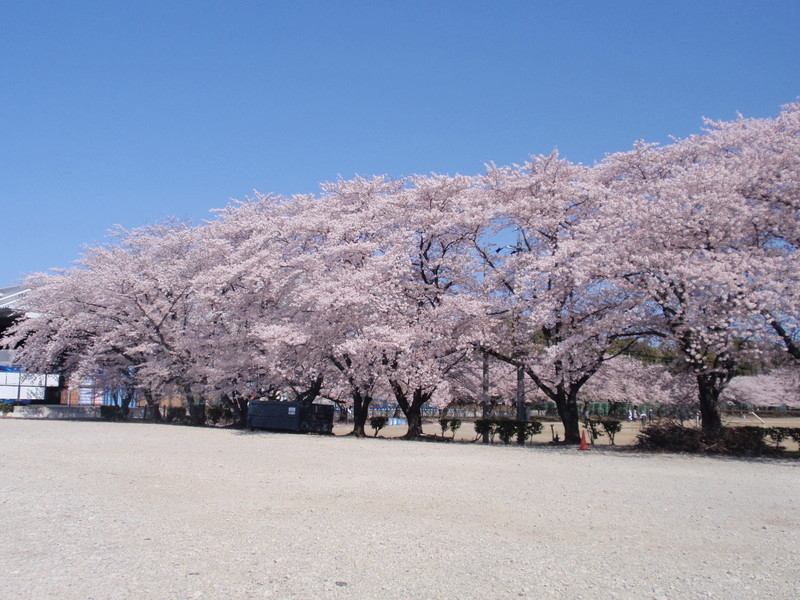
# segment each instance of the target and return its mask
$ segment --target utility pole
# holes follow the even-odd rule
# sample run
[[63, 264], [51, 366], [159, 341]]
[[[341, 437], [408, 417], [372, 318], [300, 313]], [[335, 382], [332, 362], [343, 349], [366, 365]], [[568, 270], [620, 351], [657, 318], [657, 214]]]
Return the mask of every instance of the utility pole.
[[[483, 351], [483, 367], [481, 392], [482, 418], [486, 421], [489, 417], [489, 358], [487, 353]], [[489, 432], [487, 427], [483, 432], [482, 443], [489, 444]]]
[[518, 442], [520, 445], [524, 445], [525, 439], [523, 424], [526, 420], [525, 393], [525, 384], [524, 379], [525, 375], [524, 368], [520, 364], [516, 369], [517, 378], [516, 395], [516, 416], [518, 423]]

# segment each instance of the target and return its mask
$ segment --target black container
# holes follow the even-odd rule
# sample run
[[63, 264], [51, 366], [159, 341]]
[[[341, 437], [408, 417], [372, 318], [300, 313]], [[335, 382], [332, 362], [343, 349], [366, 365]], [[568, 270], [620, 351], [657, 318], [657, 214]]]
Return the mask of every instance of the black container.
[[297, 432], [331, 433], [333, 426], [334, 407], [330, 405], [306, 404], [297, 402], [261, 401], [251, 401], [248, 405], [248, 416], [247, 423], [250, 428]]

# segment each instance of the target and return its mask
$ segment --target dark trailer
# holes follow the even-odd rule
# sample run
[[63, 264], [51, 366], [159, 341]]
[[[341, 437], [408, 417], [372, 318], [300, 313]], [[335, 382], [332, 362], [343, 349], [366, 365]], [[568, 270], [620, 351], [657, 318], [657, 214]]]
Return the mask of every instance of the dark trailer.
[[299, 402], [265, 401], [250, 401], [248, 405], [248, 413], [247, 424], [249, 428], [279, 431], [320, 433], [331, 434], [333, 427], [334, 408], [332, 405], [306, 404]]

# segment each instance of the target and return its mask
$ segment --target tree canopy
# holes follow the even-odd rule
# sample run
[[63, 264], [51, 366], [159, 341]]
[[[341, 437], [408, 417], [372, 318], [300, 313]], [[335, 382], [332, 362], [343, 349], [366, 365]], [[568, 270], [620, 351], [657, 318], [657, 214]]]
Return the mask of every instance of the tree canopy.
[[[86, 249], [75, 268], [30, 276], [25, 318], [17, 322], [4, 342], [19, 345], [18, 362], [29, 369], [52, 370], [144, 391], [151, 398], [173, 388], [188, 398], [215, 398], [243, 411], [241, 399], [253, 396], [293, 397], [306, 403], [323, 396], [356, 408], [362, 436], [367, 407], [375, 397], [393, 397], [409, 419], [409, 436], [421, 433], [420, 408], [426, 403], [442, 407], [459, 396], [476, 396], [482, 356], [490, 356], [524, 372], [539, 394], [555, 403], [569, 442], [577, 442], [580, 394], [644, 394], [619, 384], [635, 370], [663, 403], [682, 395], [667, 392], [679, 381], [693, 380], [705, 427], [720, 427], [718, 399], [744, 364], [760, 361], [792, 370], [800, 356], [798, 313], [800, 222], [800, 104], [790, 104], [776, 118], [707, 123], [702, 133], [664, 146], [640, 143], [593, 166], [576, 165], [554, 153], [512, 166], [491, 166], [477, 176], [416, 175], [401, 179], [359, 177], [323, 185], [319, 194], [288, 197], [262, 195], [226, 206], [211, 221], [197, 225], [173, 221], [127, 231], [118, 228], [109, 244]], [[673, 364], [654, 367], [631, 360], [633, 347], [668, 348]], [[773, 357], [779, 345], [786, 357]]]

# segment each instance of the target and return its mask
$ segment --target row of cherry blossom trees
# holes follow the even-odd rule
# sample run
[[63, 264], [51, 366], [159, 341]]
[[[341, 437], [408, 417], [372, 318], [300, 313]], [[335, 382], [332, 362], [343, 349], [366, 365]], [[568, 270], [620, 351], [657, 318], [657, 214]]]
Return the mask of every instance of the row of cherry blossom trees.
[[644, 344], [667, 349], [678, 358], [668, 369], [688, 374], [707, 429], [720, 428], [719, 400], [729, 381], [747, 364], [784, 364], [774, 348], [800, 361], [797, 314], [800, 187], [800, 103], [785, 106], [777, 117], [707, 124], [703, 133], [662, 146], [640, 143], [591, 167], [573, 164], [554, 153], [520, 165], [490, 167], [480, 176], [359, 177], [323, 185], [319, 194], [290, 197], [262, 196], [229, 205], [199, 227], [172, 221], [131, 231], [117, 230], [111, 244], [87, 249], [74, 269], [31, 276], [26, 315], [6, 342], [24, 341], [17, 358], [27, 369], [59, 369], [72, 376], [98, 378], [117, 388], [138, 391], [150, 404], [176, 389], [197, 421], [207, 398], [224, 402], [243, 420], [248, 396], [293, 397], [308, 402], [323, 396], [353, 407], [356, 435], [363, 435], [367, 410], [375, 398], [392, 397], [408, 419], [409, 437], [420, 435], [422, 405], [444, 406], [456, 398], [487, 399], [482, 367], [489, 356], [494, 363], [493, 393], [511, 399], [520, 372], [538, 393], [555, 404], [569, 443], [579, 442], [580, 397], [631, 379], [653, 381], [652, 398], [666, 402], [687, 392], [668, 393], [666, 365], [658, 371], [625, 357]]

